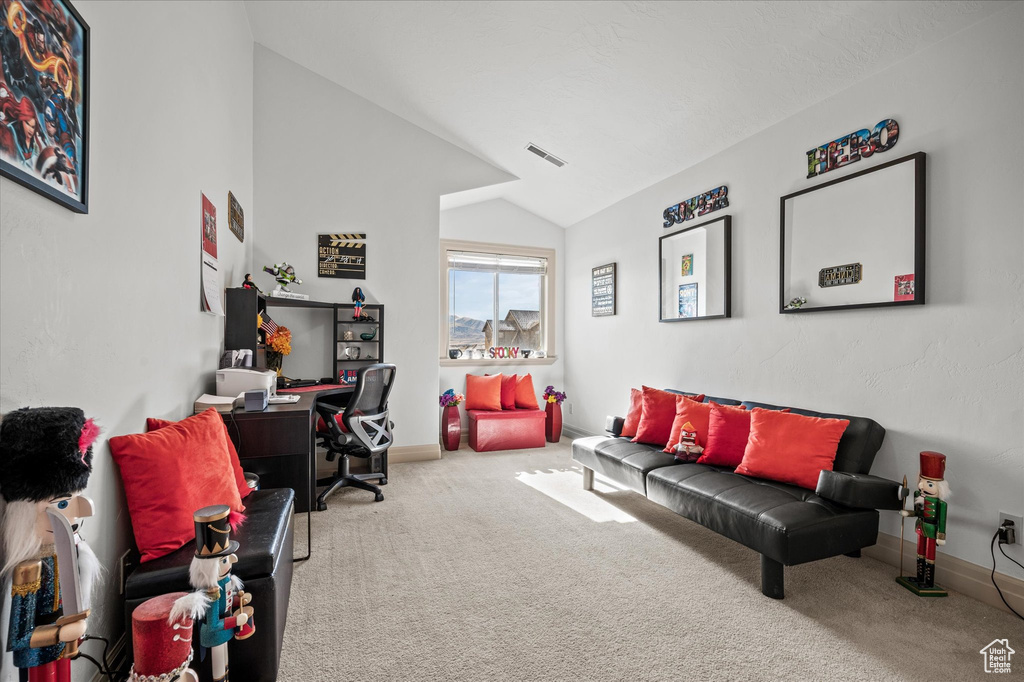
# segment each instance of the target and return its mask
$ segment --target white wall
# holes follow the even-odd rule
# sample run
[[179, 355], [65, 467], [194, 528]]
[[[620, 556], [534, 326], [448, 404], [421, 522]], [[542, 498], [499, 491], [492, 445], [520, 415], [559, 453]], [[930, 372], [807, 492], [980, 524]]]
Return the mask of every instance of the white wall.
[[[556, 295], [554, 360], [529, 360], [472, 361], [467, 359], [444, 362], [440, 369], [438, 393], [453, 387], [459, 393], [465, 393], [465, 374], [504, 373], [531, 374], [539, 402], [545, 386], [552, 385], [564, 391], [564, 314], [565, 230], [532, 213], [501, 199], [494, 200], [442, 211], [440, 219], [440, 235], [442, 239], [448, 239], [551, 249], [556, 251], [555, 277]], [[468, 418], [462, 409], [463, 426], [468, 429]], [[435, 361], [442, 351], [435, 348]], [[563, 405], [563, 413], [568, 415], [568, 407]], [[586, 303], [589, 312], [589, 291]]]
[[[1000, 510], [1024, 513], [1024, 241], [1022, 112], [1024, 108], [1024, 6], [1017, 2], [998, 14], [750, 138], [567, 229], [566, 381], [578, 407], [568, 423], [599, 433], [606, 413], [624, 414], [630, 388], [644, 383], [875, 418], [888, 432], [872, 472], [890, 478], [917, 477], [919, 451], [930, 449], [946, 453], [952, 491], [946, 552], [979, 565], [990, 565], [989, 546]], [[927, 305], [921, 307], [778, 315], [779, 196], [917, 151], [927, 152]], [[733, 319], [681, 324], [657, 323], [657, 239], [662, 233], [662, 209], [723, 178], [728, 183], [733, 229]], [[888, 117], [898, 120], [902, 133], [895, 149], [807, 181], [805, 150]], [[586, 301], [593, 264], [618, 260], [619, 316], [591, 319]], [[885, 512], [881, 530], [898, 536], [897, 516]], [[1019, 577], [1023, 572], [1001, 560], [1000, 570]], [[1024, 557], [1018, 546], [1009, 549], [1019, 561]]]
[[[178, 419], [190, 414], [192, 401], [212, 384], [223, 341], [223, 318], [200, 312], [200, 191], [217, 206], [220, 265], [228, 280], [239, 280], [251, 260], [253, 227], [252, 174], [252, 39], [241, 3], [89, 2], [74, 2], [92, 30], [91, 93], [90, 214], [77, 215], [7, 179], [0, 179], [0, 413], [26, 406], [78, 405], [102, 427], [103, 435], [95, 446], [94, 469], [87, 492], [96, 504], [96, 514], [83, 531], [109, 573], [95, 604], [89, 632], [116, 639], [123, 630], [123, 613], [118, 596], [118, 559], [129, 543], [130, 526], [119, 476], [104, 441], [108, 436], [143, 431], [146, 416]], [[227, 228], [227, 194], [230, 189], [245, 209], [247, 241], [240, 244]], [[95, 670], [85, 661], [73, 665], [76, 680], [90, 679]], [[84, 651], [95, 654], [95, 645], [86, 644]]]
[[[369, 303], [385, 304], [385, 361], [397, 364], [398, 372], [391, 404], [397, 446], [437, 445], [438, 435], [434, 411], [438, 381], [437, 341], [440, 321], [438, 240], [440, 195], [509, 180], [513, 177], [258, 44], [255, 49], [254, 183], [262, 230], [254, 253], [255, 269], [284, 260], [295, 266], [304, 283], [295, 290], [322, 301], [350, 301], [353, 287], [361, 285]], [[319, 378], [331, 372], [329, 314], [272, 310], [275, 319], [293, 330], [293, 354], [284, 359], [284, 374], [294, 377]], [[367, 280], [317, 278], [317, 233], [367, 233]], [[257, 273], [256, 280], [263, 289], [274, 288], [271, 276]]]

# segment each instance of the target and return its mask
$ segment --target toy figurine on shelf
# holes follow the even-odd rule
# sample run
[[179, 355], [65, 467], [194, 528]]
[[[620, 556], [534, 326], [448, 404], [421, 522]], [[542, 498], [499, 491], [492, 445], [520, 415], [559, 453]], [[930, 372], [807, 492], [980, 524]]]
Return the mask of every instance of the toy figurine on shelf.
[[172, 620], [171, 613], [177, 599], [188, 595], [182, 591], [163, 595], [147, 600], [132, 612], [132, 641], [134, 660], [127, 682], [149, 682], [153, 680], [161, 680], [165, 682], [198, 682], [198, 676], [189, 666], [193, 657], [192, 641], [193, 633], [193, 620], [187, 613]]
[[5, 586], [10, 579], [11, 611], [4, 645], [13, 655], [13, 666], [26, 670], [29, 682], [71, 682], [70, 659], [78, 656], [78, 643], [87, 630], [91, 592], [101, 570], [94, 553], [78, 534], [82, 519], [93, 514], [92, 500], [82, 495], [92, 469], [93, 443], [100, 431], [78, 408], [23, 408], [7, 414], [0, 425], [0, 494], [4, 498], [3, 518], [4, 564], [2, 570]]
[[693, 424], [688, 421], [682, 427], [680, 435], [680, 441], [676, 447], [676, 459], [689, 462], [696, 461], [703, 451], [703, 447], [698, 444], [697, 439], [697, 433]]
[[255, 283], [252, 277], [251, 273], [246, 273], [244, 280], [242, 284], [242, 288], [249, 289], [253, 289], [259, 293], [263, 293]]
[[264, 266], [263, 271], [273, 275], [278, 285], [269, 294], [274, 297], [295, 299], [300, 300], [308, 300], [309, 296], [304, 294], [299, 294], [288, 289], [288, 285], [294, 284], [301, 285], [302, 281], [296, 277], [294, 267], [285, 262], [273, 265], [273, 267]]
[[355, 287], [352, 293], [352, 301], [354, 305], [353, 319], [359, 320], [362, 316], [363, 305], [365, 301], [365, 296], [360, 287]]
[[213, 505], [194, 512], [196, 536], [196, 550], [189, 569], [189, 582], [197, 591], [177, 599], [171, 611], [171, 620], [176, 621], [186, 617], [203, 621], [200, 630], [200, 644], [211, 650], [214, 682], [226, 682], [229, 677], [227, 643], [233, 638], [243, 640], [254, 634], [253, 607], [249, 606], [252, 596], [242, 591], [242, 581], [231, 573], [231, 567], [237, 560], [238, 542], [230, 539], [230, 534], [245, 517], [231, 511], [227, 505]]
[[917, 566], [916, 577], [901, 576], [896, 581], [917, 595], [936, 597], [947, 596], [947, 591], [934, 585], [936, 545], [945, 545], [946, 539], [947, 500], [950, 494], [949, 484], [944, 480], [946, 456], [937, 452], [920, 452], [920, 474], [917, 488], [913, 494], [914, 499], [913, 510], [901, 510], [902, 517], [913, 516], [917, 518], [915, 529], [918, 537], [917, 548]]

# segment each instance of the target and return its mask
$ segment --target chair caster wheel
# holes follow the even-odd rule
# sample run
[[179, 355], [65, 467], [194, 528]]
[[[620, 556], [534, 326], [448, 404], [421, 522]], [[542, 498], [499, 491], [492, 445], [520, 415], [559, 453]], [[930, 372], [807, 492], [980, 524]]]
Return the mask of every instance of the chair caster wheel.
[[384, 500], [384, 497], [382, 493], [377, 493], [375, 496], [375, 502], [379, 502]]
[[387, 485], [388, 481], [387, 478], [381, 478], [379, 481], [379, 485]]
[[319, 502], [318, 500], [317, 504], [317, 508], [316, 506], [318, 512], [326, 511], [327, 509], [327, 504], [324, 502]]

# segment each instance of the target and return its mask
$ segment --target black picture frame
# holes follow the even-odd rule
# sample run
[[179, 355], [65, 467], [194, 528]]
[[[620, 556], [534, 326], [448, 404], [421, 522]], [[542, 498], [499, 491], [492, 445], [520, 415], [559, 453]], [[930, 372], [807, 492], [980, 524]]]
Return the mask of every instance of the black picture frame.
[[[616, 315], [617, 263], [614, 262], [592, 268], [592, 317], [604, 317]], [[599, 288], [609, 286], [608, 279], [610, 278], [611, 293], [600, 292]]]
[[[804, 313], [882, 307], [896, 307], [925, 304], [926, 262], [925, 238], [926, 232], [926, 153], [917, 152], [864, 170], [780, 197], [779, 314]], [[787, 308], [786, 275], [786, 202], [795, 197], [853, 180], [903, 163], [914, 162], [914, 283], [914, 298], [910, 300], [878, 301], [828, 306]]]
[[[89, 112], [91, 29], [79, 12], [68, 0], [53, 0], [52, 6], [67, 11], [63, 18], [76, 25], [67, 27], [69, 31], [77, 30], [81, 32], [81, 55], [73, 54], [73, 58], [80, 62], [80, 86], [81, 112], [74, 111], [79, 135], [75, 149], [78, 171], [75, 177], [77, 184], [77, 194], [69, 194], [52, 184], [41, 179], [37, 169], [44, 152], [48, 149], [60, 149], [64, 145], [56, 144], [45, 146], [41, 153], [33, 156], [33, 167], [24, 168], [9, 161], [0, 154], [0, 175], [20, 184], [76, 213], [88, 214], [89, 185], [90, 117]], [[30, 96], [36, 109], [37, 128], [44, 141], [47, 135], [44, 119], [45, 103], [42, 112], [36, 100], [41, 96], [20, 92], [13, 84], [8, 84], [8, 96], [20, 99]], [[48, 15], [49, 21], [39, 21], [54, 44], [61, 44], [61, 18], [52, 13]], [[34, 0], [18, 0], [24, 12], [38, 18], [44, 15]], [[6, 34], [11, 29], [5, 24], [2, 32]], [[60, 60], [67, 64], [64, 55], [60, 55]], [[38, 72], [31, 77], [38, 79]]]
[[[731, 318], [731, 282], [732, 278], [731, 257], [731, 215], [724, 215], [665, 235], [659, 238], [659, 287], [658, 306], [659, 322], [688, 322], [727, 318]], [[714, 225], [719, 222], [723, 231], [723, 282], [724, 312], [721, 314], [690, 317], [664, 317], [665, 267], [665, 241], [684, 233], [703, 228], [708, 228]], [[668, 269], [674, 272], [679, 269], [677, 264], [673, 261]], [[673, 309], [678, 309], [678, 293], [673, 301]]]

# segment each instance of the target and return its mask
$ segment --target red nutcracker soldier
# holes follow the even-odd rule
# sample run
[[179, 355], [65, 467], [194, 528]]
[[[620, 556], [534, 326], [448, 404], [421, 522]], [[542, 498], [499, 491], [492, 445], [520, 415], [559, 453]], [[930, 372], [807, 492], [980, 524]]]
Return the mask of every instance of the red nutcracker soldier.
[[943, 597], [949, 593], [934, 584], [936, 545], [944, 545], [947, 514], [947, 499], [951, 492], [948, 484], [944, 479], [946, 456], [938, 452], [925, 451], [920, 453], [920, 474], [917, 488], [914, 492], [914, 503], [913, 510], [901, 510], [902, 517], [913, 516], [917, 518], [915, 529], [918, 537], [917, 550], [917, 568], [916, 577], [901, 576], [896, 581], [919, 596]]
[[187, 596], [184, 592], [163, 595], [148, 600], [135, 609], [132, 615], [132, 640], [135, 659], [127, 682], [198, 682], [198, 676], [189, 666], [193, 656], [192, 642], [193, 634], [193, 619], [187, 614], [177, 614], [176, 619], [171, 616], [174, 605], [179, 598]]
[[77, 408], [23, 408], [7, 414], [0, 426], [0, 494], [5, 502], [2, 515], [5, 562], [1, 570], [10, 599], [10, 619], [4, 625], [3, 647], [12, 654], [13, 666], [22, 670], [22, 678], [34, 682], [71, 682], [71, 659], [76, 656], [79, 639], [86, 633], [92, 588], [99, 573], [99, 562], [78, 533], [83, 519], [93, 514], [93, 503], [82, 494], [92, 469], [92, 444], [100, 430]]
[[196, 535], [196, 549], [189, 573], [190, 583], [197, 591], [177, 599], [171, 613], [172, 620], [188, 615], [194, 620], [202, 620], [199, 635], [202, 646], [211, 649], [213, 682], [227, 682], [229, 678], [227, 643], [232, 639], [246, 639], [254, 633], [253, 608], [248, 605], [252, 596], [242, 591], [242, 581], [231, 573], [231, 567], [237, 560], [238, 542], [230, 538], [232, 528], [241, 520], [232, 517], [233, 513], [227, 505], [214, 505], [195, 511], [194, 516]]

